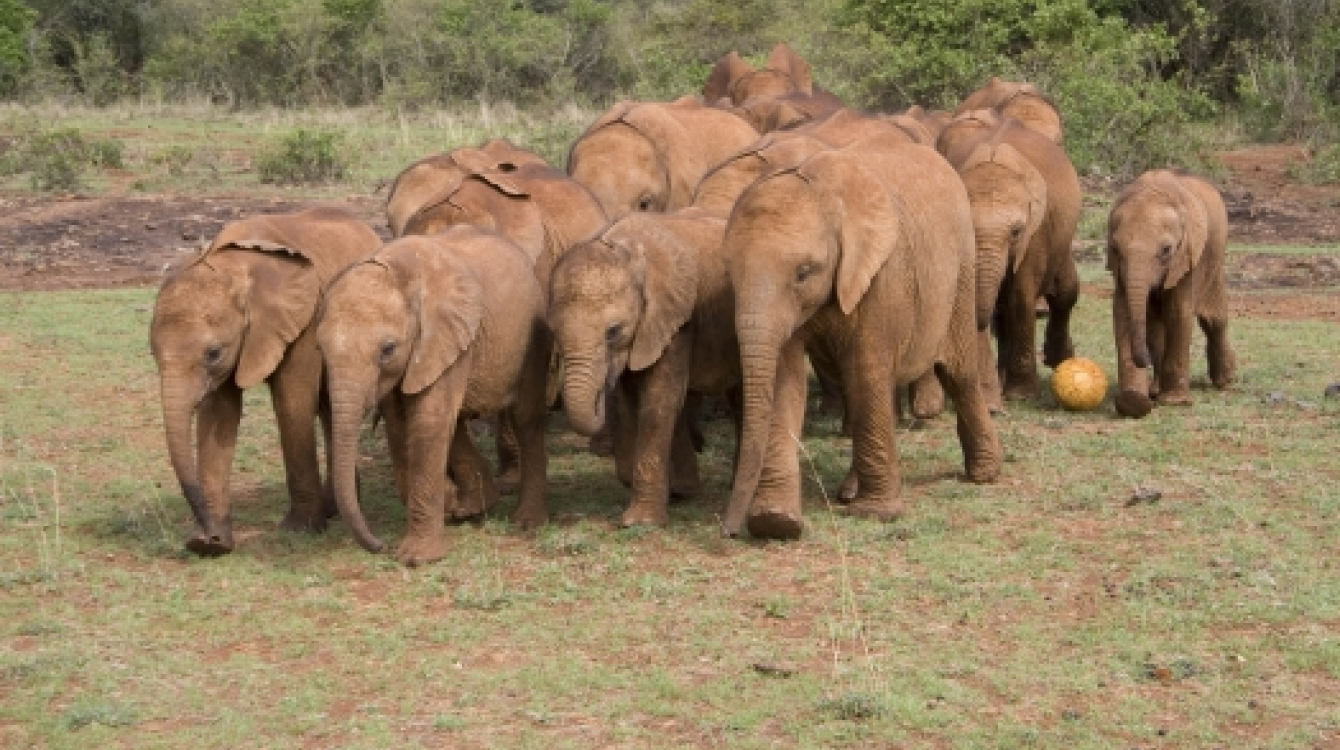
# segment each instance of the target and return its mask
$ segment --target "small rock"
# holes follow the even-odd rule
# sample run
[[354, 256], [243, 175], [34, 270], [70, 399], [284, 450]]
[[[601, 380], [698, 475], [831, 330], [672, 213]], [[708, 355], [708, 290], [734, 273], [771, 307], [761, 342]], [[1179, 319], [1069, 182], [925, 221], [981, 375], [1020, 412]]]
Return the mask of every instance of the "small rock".
[[1340, 382], [1334, 383], [1327, 386], [1324, 391], [1324, 397], [1328, 399], [1336, 398], [1340, 398]]
[[197, 232], [186, 231], [181, 234], [182, 240], [187, 241], [195, 241], [199, 240], [200, 236]]
[[1291, 400], [1285, 392], [1273, 391], [1264, 395], [1262, 398], [1263, 403], [1272, 406], [1276, 406], [1290, 401]]
[[794, 668], [778, 664], [764, 663], [759, 662], [751, 665], [753, 670], [761, 675], [772, 677], [784, 678], [788, 678], [795, 675], [796, 671]]
[[157, 225], [153, 223], [147, 223], [143, 225], [146, 230], [153, 231], [157, 229]]
[[1150, 487], [1138, 487], [1125, 504], [1127, 508], [1141, 504], [1152, 504], [1157, 502], [1161, 499], [1162, 495], [1160, 490]]

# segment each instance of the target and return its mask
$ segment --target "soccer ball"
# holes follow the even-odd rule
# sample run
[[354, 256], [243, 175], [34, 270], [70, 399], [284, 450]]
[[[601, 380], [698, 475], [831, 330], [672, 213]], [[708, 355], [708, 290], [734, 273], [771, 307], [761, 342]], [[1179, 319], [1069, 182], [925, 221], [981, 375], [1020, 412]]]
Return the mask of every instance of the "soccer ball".
[[1088, 411], [1098, 406], [1104, 400], [1107, 389], [1107, 380], [1100, 366], [1091, 360], [1080, 357], [1073, 357], [1064, 361], [1054, 370], [1051, 382], [1053, 393], [1064, 408], [1073, 411]]

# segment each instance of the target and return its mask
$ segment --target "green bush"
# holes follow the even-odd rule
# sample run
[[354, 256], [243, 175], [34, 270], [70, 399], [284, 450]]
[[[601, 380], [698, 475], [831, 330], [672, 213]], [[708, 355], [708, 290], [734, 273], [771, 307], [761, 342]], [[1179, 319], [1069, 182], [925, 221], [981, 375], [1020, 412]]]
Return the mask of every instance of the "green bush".
[[80, 130], [73, 128], [44, 130], [34, 125], [20, 127], [20, 132], [8, 142], [8, 147], [0, 158], [0, 174], [9, 175], [28, 173], [32, 189], [44, 192], [74, 191], [83, 187], [86, 168], [123, 168], [124, 143], [113, 139], [86, 139]]
[[344, 178], [347, 170], [346, 162], [339, 152], [341, 137], [337, 132], [299, 129], [270, 144], [256, 157], [255, 166], [261, 182], [281, 184], [304, 184], [334, 181]]

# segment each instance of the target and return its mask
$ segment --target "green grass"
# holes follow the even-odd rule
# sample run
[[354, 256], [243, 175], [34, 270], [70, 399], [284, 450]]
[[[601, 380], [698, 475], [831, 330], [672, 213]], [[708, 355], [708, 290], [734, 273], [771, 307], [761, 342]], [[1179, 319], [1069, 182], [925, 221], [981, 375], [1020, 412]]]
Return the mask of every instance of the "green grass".
[[[121, 169], [88, 168], [84, 181], [88, 192], [118, 194], [126, 193], [205, 192], [209, 194], [288, 195], [335, 197], [378, 190], [408, 164], [424, 156], [462, 146], [474, 146], [492, 137], [504, 137], [536, 151], [558, 168], [564, 168], [568, 146], [597, 113], [570, 107], [551, 112], [520, 111], [507, 105], [392, 113], [378, 108], [313, 110], [266, 110], [241, 112], [205, 105], [162, 105], [147, 103], [96, 108], [58, 105], [0, 105], [0, 138], [51, 127], [53, 122], [98, 141], [113, 140], [123, 144]], [[261, 183], [256, 161], [300, 129], [335, 134], [347, 169], [340, 180], [313, 186], [283, 186]], [[0, 177], [0, 189], [29, 190], [31, 179], [25, 173]]]
[[[1231, 392], [1199, 391], [1193, 408], [1157, 410], [1143, 422], [1116, 420], [1109, 404], [1092, 413], [1059, 412], [1052, 402], [1014, 406], [997, 422], [1008, 457], [1001, 482], [985, 487], [956, 482], [962, 461], [949, 418], [898, 435], [910, 514], [886, 526], [831, 515], [816, 482], [806, 484], [809, 533], [797, 544], [759, 544], [719, 539], [714, 512], [728, 488], [730, 447], [724, 422], [710, 423], [703, 498], [675, 505], [667, 530], [612, 529], [624, 495], [605, 460], [589, 456], [556, 415], [550, 429], [553, 526], [523, 535], [504, 522], [511, 498], [481, 527], [451, 527], [451, 556], [427, 569], [407, 570], [358, 549], [339, 522], [318, 538], [277, 532], [285, 500], [275, 434], [264, 389], [249, 392], [233, 481], [239, 549], [223, 559], [201, 560], [180, 552], [190, 522], [167, 463], [146, 336], [152, 290], [0, 294], [0, 745], [53, 747], [502, 747], [925, 747], [929, 748], [1314, 747], [1340, 739], [1340, 583], [1336, 529], [1340, 519], [1340, 407], [1320, 395], [1340, 374], [1340, 329], [1335, 324], [1243, 319], [1232, 324], [1244, 383]], [[378, 532], [394, 541], [405, 529], [379, 436], [365, 442], [373, 459], [363, 477], [368, 514]], [[804, 440], [814, 475], [832, 492], [850, 451], [832, 419], [810, 419]], [[1115, 376], [1106, 302], [1085, 296], [1074, 323], [1079, 350]], [[1139, 485], [1161, 490], [1159, 502], [1127, 506]], [[1101, 284], [1101, 264], [1085, 263], [1084, 277]], [[1276, 390], [1296, 400], [1270, 405], [1261, 396]]]

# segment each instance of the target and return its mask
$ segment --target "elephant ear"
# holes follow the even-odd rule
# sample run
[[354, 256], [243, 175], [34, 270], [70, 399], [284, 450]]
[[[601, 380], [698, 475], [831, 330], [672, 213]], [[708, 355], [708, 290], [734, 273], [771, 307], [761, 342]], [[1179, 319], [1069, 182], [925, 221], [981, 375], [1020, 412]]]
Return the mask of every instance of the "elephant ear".
[[708, 102], [715, 102], [724, 97], [729, 97], [732, 84], [737, 80], [747, 74], [754, 71], [753, 66], [739, 56], [736, 51], [732, 50], [718, 61], [711, 72], [702, 92], [703, 99]]
[[793, 81], [797, 89], [807, 95], [811, 95], [813, 91], [812, 72], [810, 64], [796, 53], [790, 46], [783, 42], [779, 42], [774, 46], [765, 65], [768, 68], [785, 72]]
[[254, 252], [246, 264], [246, 300], [247, 322], [234, 379], [239, 388], [249, 388], [268, 378], [281, 362], [288, 348], [310, 324], [321, 298], [322, 281], [310, 260], [292, 249], [266, 240], [249, 240], [241, 239], [219, 249], [226, 252], [235, 249]]
[[1183, 230], [1181, 240], [1174, 249], [1169, 265], [1164, 284], [1164, 289], [1172, 289], [1198, 264], [1208, 240], [1208, 213], [1203, 202], [1174, 176], [1170, 175], [1167, 181], [1169, 194], [1174, 197], [1175, 207], [1181, 219]]
[[[711, 165], [705, 163], [701, 148], [690, 132], [669, 110], [670, 105], [649, 104], [631, 109], [621, 119], [647, 138], [655, 151], [667, 176], [670, 190], [666, 209], [672, 209], [689, 205], [692, 200], [697, 181]], [[688, 104], [678, 99], [674, 104]]]
[[891, 258], [894, 248], [904, 239], [905, 227], [901, 203], [866, 169], [860, 165], [856, 156], [826, 152], [815, 155], [799, 168], [799, 175], [826, 193], [833, 222], [839, 227], [840, 254], [835, 280], [836, 295], [842, 313], [850, 315], [864, 296], [874, 277]]
[[419, 330], [401, 386], [403, 393], [417, 394], [434, 383], [469, 347], [478, 333], [484, 312], [482, 286], [472, 270], [448, 251], [436, 248], [421, 248], [415, 255], [414, 267], [398, 269], [403, 274], [412, 308], [418, 319]]
[[698, 278], [698, 250], [663, 224], [660, 216], [634, 215], [616, 225], [605, 237], [605, 241], [622, 249], [629, 254], [631, 275], [642, 282], [643, 306], [639, 323], [633, 337], [628, 367], [634, 371], [644, 370], [658, 360], [673, 337], [691, 318], [696, 302]]

